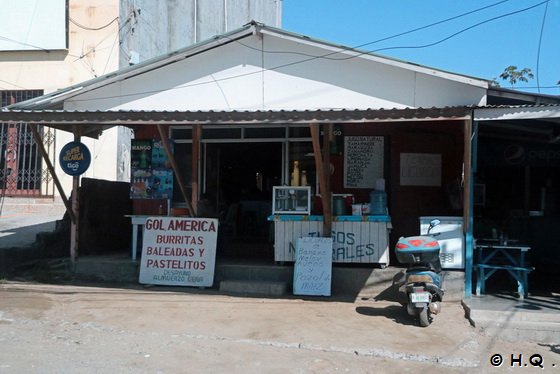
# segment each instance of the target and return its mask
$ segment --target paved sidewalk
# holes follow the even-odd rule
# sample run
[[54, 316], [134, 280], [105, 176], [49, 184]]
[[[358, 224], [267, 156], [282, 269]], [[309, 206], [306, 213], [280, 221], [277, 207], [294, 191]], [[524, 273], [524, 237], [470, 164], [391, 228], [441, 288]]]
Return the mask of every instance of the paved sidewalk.
[[0, 285], [0, 373], [38, 372], [75, 373], [119, 372], [176, 373], [390, 373], [415, 372], [448, 373], [497, 372], [490, 362], [490, 357], [497, 363], [503, 359], [500, 369], [505, 372], [513, 371], [511, 357], [522, 357], [521, 365], [530, 364], [529, 357], [540, 357], [545, 369], [560, 367], [560, 358], [558, 346], [507, 342], [488, 335], [469, 324], [459, 303], [444, 303], [442, 312], [428, 328], [418, 327], [397, 303], [360, 300], [353, 302], [330, 301], [322, 298], [299, 298], [293, 297], [278, 299], [237, 297], [221, 295], [209, 290], [156, 287], [108, 288], [46, 285], [6, 282]]
[[0, 248], [23, 247], [30, 246], [35, 242], [37, 234], [41, 232], [51, 232], [55, 230], [57, 220], [61, 220], [64, 216], [59, 212], [30, 212], [22, 209], [18, 210], [11, 207], [4, 207], [1, 212], [0, 217]]

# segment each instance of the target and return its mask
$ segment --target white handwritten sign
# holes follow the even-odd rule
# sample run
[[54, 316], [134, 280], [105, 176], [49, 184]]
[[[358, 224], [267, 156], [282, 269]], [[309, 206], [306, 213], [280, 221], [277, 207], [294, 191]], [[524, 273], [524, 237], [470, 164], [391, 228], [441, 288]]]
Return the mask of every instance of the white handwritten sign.
[[441, 154], [402, 153], [400, 155], [400, 185], [405, 186], [441, 186], [442, 160]]
[[212, 286], [214, 276], [218, 223], [218, 219], [201, 218], [154, 217], [148, 217], [145, 224], [139, 282], [145, 284], [208, 287]]
[[346, 136], [344, 139], [344, 188], [374, 188], [376, 180], [384, 177], [384, 138], [380, 136]]
[[333, 242], [332, 238], [318, 237], [302, 237], [297, 240], [296, 256], [294, 268], [294, 278], [293, 293], [296, 295], [308, 295], [331, 296], [332, 265], [332, 252]]

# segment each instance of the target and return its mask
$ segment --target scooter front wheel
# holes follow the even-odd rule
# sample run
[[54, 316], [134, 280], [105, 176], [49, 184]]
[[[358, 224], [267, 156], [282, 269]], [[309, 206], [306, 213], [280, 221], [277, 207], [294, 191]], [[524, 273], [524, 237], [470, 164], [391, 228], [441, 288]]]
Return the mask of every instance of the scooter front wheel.
[[430, 319], [429, 321], [430, 315], [429, 308], [426, 306], [422, 307], [424, 308], [419, 309], [418, 314], [419, 322], [421, 327], [426, 327], [430, 325]]

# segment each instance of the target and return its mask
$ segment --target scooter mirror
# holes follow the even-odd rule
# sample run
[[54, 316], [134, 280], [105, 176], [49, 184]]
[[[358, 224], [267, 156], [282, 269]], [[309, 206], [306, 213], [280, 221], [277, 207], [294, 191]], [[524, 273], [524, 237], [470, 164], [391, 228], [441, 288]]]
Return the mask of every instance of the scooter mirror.
[[438, 219], [434, 219], [432, 220], [431, 220], [429, 225], [427, 233], [429, 234], [431, 230], [432, 229], [436, 226], [440, 224], [442, 222]]

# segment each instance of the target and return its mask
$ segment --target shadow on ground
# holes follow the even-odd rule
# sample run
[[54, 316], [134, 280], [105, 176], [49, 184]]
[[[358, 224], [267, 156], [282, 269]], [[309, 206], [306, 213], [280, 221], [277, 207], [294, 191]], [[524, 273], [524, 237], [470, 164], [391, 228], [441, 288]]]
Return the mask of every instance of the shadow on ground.
[[375, 316], [384, 317], [388, 319], [392, 320], [399, 324], [406, 325], [415, 325], [417, 324], [414, 318], [408, 315], [405, 309], [402, 305], [383, 305], [382, 307], [378, 307], [360, 306], [356, 308], [356, 312], [363, 315], [368, 316]]

